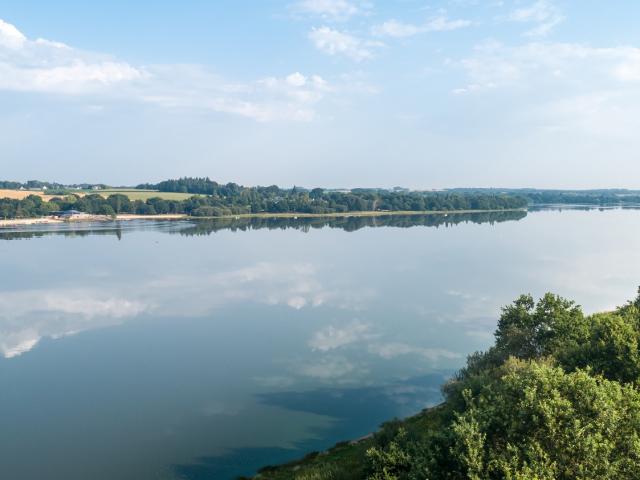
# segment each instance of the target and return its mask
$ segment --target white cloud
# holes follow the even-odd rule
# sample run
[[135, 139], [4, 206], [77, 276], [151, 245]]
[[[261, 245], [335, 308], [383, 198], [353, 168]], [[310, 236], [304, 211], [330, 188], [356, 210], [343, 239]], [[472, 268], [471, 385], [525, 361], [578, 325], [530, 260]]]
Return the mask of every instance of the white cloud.
[[640, 108], [640, 49], [635, 47], [595, 47], [567, 43], [535, 42], [513, 47], [494, 42], [481, 45], [476, 48], [473, 56], [452, 64], [461, 67], [466, 76], [466, 84], [452, 91], [459, 95], [489, 95], [509, 101], [503, 105], [518, 105], [513, 110], [505, 106], [501, 114], [501, 118], [511, 118], [510, 122], [519, 122], [527, 132], [558, 135], [569, 138], [573, 135], [587, 135], [590, 141], [598, 140], [635, 141], [640, 123], [637, 112]]
[[404, 23], [394, 19], [391, 19], [379, 25], [374, 26], [372, 29], [372, 33], [379, 36], [404, 37], [412, 36], [423, 32], [423, 26], [413, 25], [415, 24]]
[[634, 83], [640, 79], [640, 48], [630, 47], [599, 48], [567, 43], [531, 43], [515, 47], [511, 47], [495, 42], [489, 42], [476, 47], [474, 56], [464, 59], [457, 63], [466, 73], [469, 79], [470, 90], [480, 90], [499, 87], [526, 88], [540, 86], [536, 83], [542, 81], [563, 85], [570, 85], [574, 90], [598, 88], [604, 86], [612, 86], [623, 81]]
[[286, 77], [286, 81], [288, 85], [290, 85], [294, 87], [301, 87], [305, 85], [306, 81], [306, 77], [298, 72], [296, 72]]
[[0, 89], [17, 91], [74, 94], [90, 93], [115, 84], [143, 78], [144, 74], [140, 71], [126, 64], [116, 62], [86, 63], [81, 60], [74, 60], [73, 63], [65, 66], [20, 68], [4, 63], [0, 63]]
[[324, 26], [317, 28], [313, 28], [309, 34], [309, 38], [317, 49], [329, 55], [343, 55], [356, 61], [360, 61], [372, 58], [374, 55], [373, 49], [384, 45], [378, 42], [363, 40], [350, 34], [333, 29], [329, 27]]
[[[179, 108], [200, 109], [234, 114], [246, 117], [262, 122], [281, 120], [310, 121], [315, 117], [317, 104], [327, 95], [336, 91], [330, 83], [318, 75], [305, 76], [298, 72], [282, 77], [266, 77], [252, 83], [232, 84], [199, 66], [164, 66], [147, 68], [153, 74], [154, 80], [149, 82], [149, 90], [139, 93], [139, 99], [150, 103], [168, 108]], [[176, 84], [172, 83], [172, 78], [180, 78], [180, 83]]]
[[450, 20], [446, 17], [440, 16], [424, 24], [418, 25], [408, 23], [404, 23], [394, 19], [389, 20], [379, 25], [373, 27], [372, 31], [373, 35], [395, 37], [408, 37], [423, 33], [450, 31], [467, 27], [471, 25], [471, 21], [459, 19], [457, 20]]
[[426, 32], [437, 32], [450, 31], [468, 27], [468, 26], [472, 25], [472, 21], [460, 19], [454, 20], [450, 20], [443, 16], [441, 16], [431, 21], [426, 24]]
[[124, 62], [119, 62], [105, 56], [89, 54], [72, 49], [61, 43], [42, 39], [30, 40], [13, 25], [0, 20], [0, 89], [9, 90], [69, 94], [82, 94], [103, 91], [107, 88], [142, 79], [148, 76], [143, 69], [134, 67]]
[[0, 19], [0, 47], [3, 47], [13, 49], [18, 49], [22, 47], [27, 40], [25, 36], [14, 26]]
[[232, 114], [263, 122], [280, 120], [311, 121], [316, 115], [316, 104], [329, 94], [335, 91], [328, 81], [317, 75], [306, 76], [297, 71], [283, 78], [269, 77], [252, 82], [232, 83], [197, 65], [160, 65], [136, 66], [102, 55], [81, 51], [58, 42], [41, 39], [30, 40], [13, 25], [0, 20], [0, 90], [86, 97], [91, 97], [91, 105], [104, 100], [117, 99], [151, 104], [165, 108], [185, 108]]
[[507, 20], [515, 22], [535, 24], [535, 26], [529, 30], [525, 32], [525, 36], [544, 36], [550, 33], [552, 29], [564, 20], [564, 17], [557, 6], [546, 0], [539, 0], [527, 7], [516, 9], [507, 16]]
[[294, 12], [318, 16], [326, 20], [340, 21], [347, 20], [353, 16], [360, 14], [365, 14], [370, 8], [369, 2], [358, 2], [346, 0], [303, 0], [293, 5]]
[[616, 66], [614, 74], [618, 79], [627, 82], [636, 82], [640, 81], [640, 48], [629, 48], [624, 50], [624, 60]]
[[356, 321], [341, 328], [339, 327], [329, 326], [316, 332], [309, 342], [309, 346], [314, 350], [318, 350], [324, 352], [336, 349], [371, 337], [369, 333], [370, 325]]

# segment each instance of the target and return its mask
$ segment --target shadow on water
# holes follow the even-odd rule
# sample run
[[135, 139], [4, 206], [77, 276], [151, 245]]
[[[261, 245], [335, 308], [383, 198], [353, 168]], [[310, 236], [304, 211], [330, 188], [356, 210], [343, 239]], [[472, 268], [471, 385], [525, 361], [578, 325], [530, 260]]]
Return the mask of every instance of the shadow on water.
[[405, 417], [416, 413], [441, 401], [440, 387], [453, 372], [440, 372], [386, 385], [357, 388], [329, 388], [298, 392], [290, 391], [267, 393], [258, 396], [258, 400], [265, 405], [330, 417], [333, 421], [317, 438], [297, 443], [294, 448], [267, 447], [263, 448], [242, 448], [233, 450], [224, 455], [198, 458], [194, 463], [186, 465], [175, 465], [173, 469], [178, 478], [189, 480], [232, 479], [242, 476], [252, 476], [259, 468], [269, 465], [285, 463], [301, 457], [310, 452], [325, 450], [341, 441], [356, 439], [375, 431], [382, 423], [395, 417]]

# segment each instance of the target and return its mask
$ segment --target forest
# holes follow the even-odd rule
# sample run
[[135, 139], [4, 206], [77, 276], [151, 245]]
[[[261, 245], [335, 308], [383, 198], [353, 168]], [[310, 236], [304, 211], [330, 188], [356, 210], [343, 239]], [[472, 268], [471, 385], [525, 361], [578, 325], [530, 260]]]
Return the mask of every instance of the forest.
[[523, 188], [515, 189], [489, 189], [467, 188], [450, 189], [451, 192], [464, 193], [506, 194], [520, 196], [526, 198], [530, 205], [575, 205], [598, 206], [640, 206], [640, 191], [623, 189], [560, 190]]
[[637, 480], [640, 466], [640, 290], [638, 297], [613, 311], [587, 315], [573, 302], [549, 293], [536, 302], [530, 295], [523, 295], [502, 310], [492, 348], [470, 355], [465, 366], [443, 388], [443, 403], [409, 419], [389, 421], [371, 438], [359, 442], [339, 444], [321, 455], [316, 451], [301, 461], [278, 467], [264, 467], [259, 478], [277, 480], [349, 480], [353, 479], [384, 480], [588, 480], [596, 479]]
[[35, 194], [21, 200], [11, 199], [0, 199], [0, 218], [26, 218], [47, 215], [59, 211], [74, 210], [97, 215], [112, 215], [127, 213], [150, 215], [159, 214], [182, 214], [201, 217], [216, 217], [229, 215], [271, 213], [300, 213], [323, 214], [368, 211], [438, 211], [522, 209], [528, 204], [524, 198], [515, 196], [486, 194], [437, 192], [426, 194], [383, 192], [362, 192], [354, 193], [326, 192], [319, 189], [310, 192], [296, 189], [284, 190], [275, 187], [235, 188], [226, 186], [209, 195], [197, 194], [185, 200], [170, 200], [159, 198], [151, 198], [147, 200], [131, 200], [126, 194], [112, 194], [106, 198], [97, 194], [80, 195], [72, 194], [53, 198], [47, 202]]

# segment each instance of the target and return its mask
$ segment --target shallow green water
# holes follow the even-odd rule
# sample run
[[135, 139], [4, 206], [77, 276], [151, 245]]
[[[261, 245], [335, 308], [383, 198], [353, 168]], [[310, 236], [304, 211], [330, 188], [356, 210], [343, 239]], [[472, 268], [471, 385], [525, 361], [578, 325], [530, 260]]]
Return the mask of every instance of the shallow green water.
[[610, 308], [634, 296], [640, 280], [640, 210], [567, 210], [490, 215], [284, 220], [248, 220], [217, 222], [135, 222], [0, 230], [0, 479], [224, 479], [253, 472], [259, 465], [280, 462], [372, 431], [383, 419], [411, 414], [439, 400], [439, 384], [464, 362], [466, 354], [489, 346], [500, 307], [526, 291], [538, 296], [549, 290], [577, 300], [588, 312]]

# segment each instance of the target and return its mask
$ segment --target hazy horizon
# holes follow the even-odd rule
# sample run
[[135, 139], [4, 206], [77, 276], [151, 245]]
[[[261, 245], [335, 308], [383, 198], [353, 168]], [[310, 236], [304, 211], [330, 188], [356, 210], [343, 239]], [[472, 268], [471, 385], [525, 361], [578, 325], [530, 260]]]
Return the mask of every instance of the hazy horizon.
[[[275, 185], [281, 188], [301, 188], [306, 189], [321, 188], [329, 190], [368, 189], [385, 189], [390, 190], [394, 188], [406, 188], [413, 191], [438, 191], [464, 189], [476, 189], [483, 190], [487, 189], [498, 190], [547, 190], [570, 191], [609, 190], [621, 190], [638, 191], [640, 188], [626, 187], [612, 187], [608, 186], [602, 187], [558, 187], [510, 186], [457, 185], [453, 186], [429, 187], [409, 187], [405, 185], [318, 185], [286, 184], [268, 183], [256, 184], [246, 184], [232, 180], [224, 180], [213, 178], [209, 179], [220, 184], [234, 183], [246, 187], [266, 187]], [[132, 188], [146, 184], [156, 184], [162, 181], [181, 178], [186, 176], [178, 176], [171, 178], [161, 178], [151, 181], [142, 180], [129, 183], [108, 183], [100, 181], [82, 181], [64, 182], [55, 180], [38, 178], [21, 179], [9, 178], [0, 178], [0, 181], [13, 181], [21, 183], [26, 183], [30, 181], [36, 181], [46, 183], [56, 183], [64, 185], [97, 185], [102, 184], [114, 188]], [[207, 177], [207, 175], [196, 175], [196, 177]]]
[[304, 0], [251, 2], [135, 2], [84, 3], [77, 0], [7, 2], [0, 7], [0, 153], [1, 179], [130, 185], [186, 176], [207, 176], [222, 183], [339, 188], [400, 186], [418, 190], [467, 187], [575, 189], [640, 188], [640, 116], [640, 32], [636, 27], [640, 6], [637, 2], [600, 3], [554, 0], [517, 0], [482, 2], [475, 0], [422, 1]]

